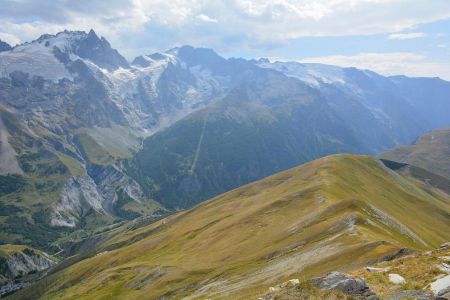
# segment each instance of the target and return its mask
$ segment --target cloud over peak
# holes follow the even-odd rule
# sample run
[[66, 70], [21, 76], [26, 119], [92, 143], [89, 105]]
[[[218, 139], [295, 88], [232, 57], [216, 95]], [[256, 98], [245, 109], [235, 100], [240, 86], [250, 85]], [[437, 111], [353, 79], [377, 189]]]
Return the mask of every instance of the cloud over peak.
[[[323, 36], [366, 35], [393, 32], [392, 38], [400, 39], [413, 38], [414, 34], [395, 33], [422, 23], [450, 17], [450, 2], [446, 0], [434, 0], [432, 5], [428, 0], [407, 1], [403, 0], [223, 0], [212, 1], [192, 0], [117, 0], [105, 1], [101, 0], [79, 1], [51, 0], [3, 0], [0, 12], [0, 34], [10, 34], [17, 40], [24, 41], [33, 38], [44, 32], [54, 33], [63, 29], [87, 29], [93, 27], [102, 34], [121, 44], [125, 42], [124, 37], [131, 33], [154, 36], [162, 32], [166, 33], [177, 32], [172, 36], [178, 40], [171, 40], [165, 37], [165, 43], [192, 43], [192, 41], [210, 41], [212, 47], [218, 48], [225, 47], [230, 39], [239, 40], [242, 46], [284, 43], [291, 39], [307, 36]], [[211, 23], [217, 24], [213, 33], [209, 27]]]
[[[108, 0], [81, 0], [77, 1], [57, 0], [0, 0], [0, 38], [13, 45], [35, 39], [44, 33], [54, 34], [65, 29], [87, 31], [92, 28], [100, 35], [105, 37], [130, 60], [135, 56], [187, 44], [193, 46], [214, 48], [217, 52], [241, 56], [284, 55], [281, 50], [297, 55], [297, 59], [308, 56], [333, 57], [334, 61], [342, 54], [346, 57], [352, 57], [351, 63], [358, 63], [357, 59], [369, 53], [378, 53], [383, 52], [396, 53], [415, 52], [401, 45], [410, 45], [420, 38], [435, 38], [434, 45], [442, 43], [448, 33], [448, 26], [443, 26], [440, 32], [431, 33], [422, 30], [421, 26], [442, 20], [450, 20], [450, 1], [446, 0], [230, 0]], [[321, 39], [327, 39], [328, 44], [320, 42], [316, 45], [309, 45], [309, 54], [301, 53], [304, 48], [291, 46], [305, 39], [312, 44]], [[354, 49], [346, 44], [350, 38], [361, 42], [355, 46], [361, 48], [363, 44], [368, 49]], [[361, 38], [367, 39], [378, 35], [384, 40], [377, 43], [365, 43]], [[442, 61], [447, 59], [442, 52], [440, 57], [430, 55], [430, 60], [438, 59]], [[428, 72], [432, 69], [422, 63], [418, 65]], [[379, 59], [385, 62], [382, 56], [371, 56], [372, 61]], [[345, 45], [335, 43], [340, 38], [345, 41]], [[390, 55], [390, 62], [401, 57]], [[399, 49], [388, 48], [395, 43]], [[417, 53], [427, 53], [423, 48]]]

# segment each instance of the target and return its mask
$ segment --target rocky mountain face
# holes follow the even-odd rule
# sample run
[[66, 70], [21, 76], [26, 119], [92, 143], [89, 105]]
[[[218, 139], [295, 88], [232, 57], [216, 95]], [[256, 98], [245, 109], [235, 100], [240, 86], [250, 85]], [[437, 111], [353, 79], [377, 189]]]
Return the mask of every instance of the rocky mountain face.
[[43, 252], [38, 250], [23, 246], [9, 245], [2, 245], [0, 249], [2, 256], [1, 275], [8, 278], [13, 278], [21, 276], [28, 274], [32, 272], [41, 271], [47, 269], [56, 264], [56, 260], [52, 258]]
[[[1, 179], [8, 184], [2, 187], [1, 210], [2, 241], [14, 243], [24, 238], [27, 243], [40, 247], [47, 247], [59, 236], [68, 230], [60, 227], [81, 228], [109, 223], [118, 218], [131, 218], [158, 210], [158, 205], [143, 195], [140, 186], [123, 172], [117, 162], [119, 158], [130, 155], [130, 151], [139, 141], [139, 134], [131, 129], [123, 112], [112, 94], [111, 83], [104, 73], [129, 67], [126, 61], [104, 38], [100, 38], [92, 31], [88, 33], [64, 31], [56, 35], [44, 35], [35, 41], [17, 46], [0, 54], [0, 155], [2, 159], [0, 165]], [[110, 142], [123, 134], [122, 144]], [[40, 225], [33, 230], [27, 230], [36, 223]], [[105, 134], [103, 128], [112, 133]]]
[[30, 274], [32, 276], [37, 273], [48, 269], [56, 264], [57, 260], [51, 257], [46, 253], [30, 247], [19, 245], [11, 245], [7, 244], [5, 245], [0, 245], [0, 297], [4, 296], [28, 285], [27, 280]]
[[[0, 178], [4, 184], [0, 193], [0, 241], [14, 243], [22, 240], [40, 248], [75, 230], [91, 229], [123, 219], [130, 219], [146, 215], [159, 216], [172, 209], [185, 208], [227, 190], [321, 156], [338, 152], [375, 153], [399, 143], [408, 143], [425, 131], [449, 122], [444, 112], [448, 110], [448, 82], [436, 79], [387, 78], [372, 72], [328, 66], [291, 63], [271, 63], [266, 60], [225, 59], [212, 50], [185, 46], [158, 53], [140, 56], [129, 63], [107, 41], [92, 30], [88, 33], [66, 31], [53, 35], [45, 35], [34, 41], [11, 48], [2, 44], [0, 55]], [[412, 91], [417, 86], [423, 88], [420, 93]]]

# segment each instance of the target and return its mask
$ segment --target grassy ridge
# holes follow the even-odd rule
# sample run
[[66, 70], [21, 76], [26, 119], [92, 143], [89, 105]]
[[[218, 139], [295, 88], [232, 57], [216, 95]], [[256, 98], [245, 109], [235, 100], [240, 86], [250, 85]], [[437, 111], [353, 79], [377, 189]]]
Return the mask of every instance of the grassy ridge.
[[435, 130], [420, 137], [413, 145], [403, 146], [399, 146], [391, 150], [386, 151], [380, 155], [381, 158], [405, 163], [419, 167], [450, 179], [450, 160], [448, 159], [450, 156], [450, 128], [443, 128], [441, 129]]
[[77, 263], [52, 275], [32, 289], [34, 293], [41, 292], [44, 299], [120, 299], [168, 297], [172, 298], [246, 298], [259, 294], [273, 283], [291, 276], [304, 278], [337, 269], [352, 269], [377, 260], [402, 248], [428, 249], [450, 239], [450, 198], [443, 193], [429, 194], [414, 182], [395, 173], [376, 160], [366, 156], [336, 155], [323, 158], [229, 192], [195, 207], [139, 229], [125, 231], [109, 239], [97, 248], [98, 254]]

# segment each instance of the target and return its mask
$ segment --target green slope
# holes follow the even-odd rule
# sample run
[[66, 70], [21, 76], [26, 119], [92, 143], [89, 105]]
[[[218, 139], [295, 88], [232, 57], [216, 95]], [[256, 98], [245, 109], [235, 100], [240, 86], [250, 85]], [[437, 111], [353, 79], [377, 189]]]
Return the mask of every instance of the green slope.
[[275, 77], [254, 82], [236, 89], [219, 102], [189, 116], [166, 129], [155, 134], [144, 141], [143, 147], [134, 158], [126, 162], [128, 171], [143, 187], [148, 195], [169, 208], [187, 208], [202, 201], [237, 187], [323, 156], [335, 153], [370, 153], [370, 149], [366, 147], [356, 137], [351, 127], [334, 113], [323, 99], [314, 91], [293, 79], [279, 78]]
[[[128, 197], [121, 184], [113, 181], [119, 177], [112, 172], [111, 165], [117, 163], [119, 159], [130, 156], [131, 149], [125, 149], [124, 144], [135, 145], [139, 140], [121, 127], [115, 126], [109, 129], [99, 128], [78, 130], [72, 141], [72, 137], [67, 137], [39, 129], [30, 130], [25, 123], [12, 113], [0, 107], [0, 244], [23, 244], [35, 247], [50, 253], [58, 252], [59, 248], [54, 244], [79, 235], [91, 235], [104, 226], [121, 219], [130, 219], [142, 215], [148, 215], [159, 209], [160, 205], [150, 199], [142, 197], [140, 203]], [[74, 214], [78, 221], [76, 228], [59, 227], [50, 225], [54, 206], [61, 198], [64, 187], [72, 177], [86, 176], [89, 171], [92, 177], [94, 171], [100, 185], [101, 179], [108, 183], [101, 183], [116, 191], [117, 200], [112, 206], [110, 215], [89, 210], [79, 212], [67, 211], [67, 214]], [[113, 137], [106, 137], [101, 134], [113, 130], [117, 135], [114, 139], [123, 136], [115, 148], [111, 146]]]
[[[269, 286], [291, 276], [305, 278], [333, 270], [351, 270], [396, 252], [401, 248], [430, 249], [450, 239], [450, 196], [430, 186], [426, 190], [414, 180], [402, 176], [387, 168], [379, 161], [367, 156], [335, 155], [320, 159], [226, 193], [188, 210], [141, 228], [122, 230], [96, 247], [97, 254], [73, 264], [68, 260], [55, 272], [28, 292], [35, 297], [39, 294], [44, 299], [135, 299], [164, 297], [171, 298], [221, 298], [246, 299], [265, 292]], [[26, 289], [18, 297], [27, 298]]]
[[48, 208], [59, 198], [59, 194], [67, 179], [73, 174], [70, 172], [80, 172], [80, 169], [74, 159], [53, 149], [43, 139], [39, 139], [32, 133], [11, 113], [0, 108], [0, 130], [8, 131], [8, 142], [16, 152], [14, 156], [21, 170], [20, 174], [0, 174], [0, 244], [24, 244], [50, 251], [56, 251], [52, 244], [55, 240], [68, 231], [67, 229], [50, 227], [48, 220]]
[[427, 170], [431, 172], [445, 177], [450, 179], [450, 128], [444, 128], [442, 129], [434, 130], [420, 137], [413, 145], [399, 146], [391, 150], [386, 151], [380, 154], [380, 158], [410, 164]]

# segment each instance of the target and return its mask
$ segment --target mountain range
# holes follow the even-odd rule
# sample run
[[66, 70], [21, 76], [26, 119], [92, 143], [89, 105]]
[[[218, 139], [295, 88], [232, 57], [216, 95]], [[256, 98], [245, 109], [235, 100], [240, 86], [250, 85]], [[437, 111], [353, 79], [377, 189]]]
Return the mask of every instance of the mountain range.
[[370, 71], [324, 65], [222, 57], [210, 49], [183, 46], [163, 52], [140, 56], [129, 62], [103, 38], [91, 32], [66, 31], [53, 35], [43, 35], [39, 39], [13, 47], [0, 43], [0, 208], [0, 243], [22, 243], [54, 252], [61, 243], [111, 224], [139, 217], [155, 219], [177, 210], [184, 209], [227, 191], [278, 172], [333, 153], [375, 154], [399, 144], [408, 144], [429, 130], [450, 125], [449, 110], [450, 83], [437, 78], [386, 77]]

